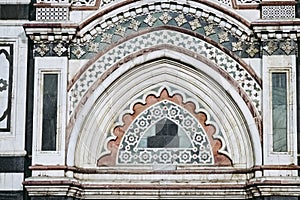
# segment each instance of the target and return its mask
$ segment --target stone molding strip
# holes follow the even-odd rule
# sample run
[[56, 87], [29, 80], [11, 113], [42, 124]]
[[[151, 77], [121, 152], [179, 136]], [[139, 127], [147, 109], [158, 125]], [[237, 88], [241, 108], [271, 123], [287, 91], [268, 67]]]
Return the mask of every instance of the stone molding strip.
[[[222, 174], [249, 173], [257, 171], [270, 170], [300, 170], [300, 166], [294, 165], [258, 165], [250, 168], [249, 169], [224, 166], [222, 167], [205, 167], [194, 169], [181, 169], [166, 171], [163, 173], [172, 174], [200, 174], [211, 173]], [[104, 167], [91, 169], [92, 168], [82, 168], [74, 166], [58, 165], [34, 165], [29, 167], [29, 169], [38, 171], [43, 170], [58, 170], [71, 171], [75, 173], [96, 174], [108, 174], [106, 173], [115, 174], [129, 174], [127, 173], [134, 174], [160, 174], [160, 171], [149, 171], [141, 169], [134, 169], [136, 170], [122, 168], [117, 170]]]
[[78, 26], [78, 24], [74, 23], [43, 23], [40, 22], [36, 23], [27, 23], [23, 25], [24, 28], [27, 36], [32, 40], [35, 42], [44, 41], [53, 41], [58, 40], [62, 41], [69, 42], [74, 38], [77, 32]]

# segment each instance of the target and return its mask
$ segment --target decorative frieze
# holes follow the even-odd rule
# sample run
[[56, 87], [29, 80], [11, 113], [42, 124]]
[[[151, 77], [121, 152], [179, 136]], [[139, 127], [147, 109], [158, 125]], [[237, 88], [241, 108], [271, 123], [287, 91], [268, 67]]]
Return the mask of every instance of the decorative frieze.
[[64, 56], [68, 56], [68, 49], [69, 44], [65, 42], [50, 42], [46, 43], [42, 42], [40, 43], [38, 43], [34, 44], [34, 56], [36, 57], [53, 56], [57, 56], [59, 57]]
[[95, 6], [98, 0], [72, 0], [70, 1], [73, 6], [80, 6], [84, 7], [91, 6]]
[[[163, 11], [137, 15], [133, 17], [123, 17], [119, 21], [111, 19], [107, 19], [96, 26], [90, 31], [85, 34], [81, 39], [81, 44], [71, 44], [71, 59], [89, 59], [96, 55], [99, 52], [103, 51], [109, 45], [117, 44], [127, 38], [125, 37], [132, 37], [133, 34], [138, 34], [139, 32], [149, 28], [157, 28], [163, 26], [174, 27], [192, 31], [199, 35], [207, 37], [231, 51], [244, 58], [249, 58], [260, 57], [259, 44], [252, 38], [252, 42], [250, 42], [250, 38], [247, 33], [239, 28], [235, 25], [229, 23], [223, 19], [216, 19], [216, 17], [211, 15], [206, 15], [206, 12], [200, 10], [195, 12], [197, 14], [187, 13], [189, 14], [175, 11]], [[90, 44], [97, 44], [94, 49], [90, 51]], [[239, 49], [234, 46], [236, 43], [240, 45]], [[98, 48], [97, 52], [95, 48]], [[79, 51], [79, 46], [80, 48], [80, 54]], [[113, 23], [112, 21], [117, 21]]]
[[69, 3], [69, 0], [38, 0], [36, 1], [37, 3], [54, 4], [52, 3], [59, 4], [59, 3], [64, 4]]
[[263, 54], [266, 55], [296, 55], [297, 51], [297, 45], [296, 41], [292, 40], [288, 39], [290, 40], [269, 40], [265, 41], [262, 43], [263, 47]]

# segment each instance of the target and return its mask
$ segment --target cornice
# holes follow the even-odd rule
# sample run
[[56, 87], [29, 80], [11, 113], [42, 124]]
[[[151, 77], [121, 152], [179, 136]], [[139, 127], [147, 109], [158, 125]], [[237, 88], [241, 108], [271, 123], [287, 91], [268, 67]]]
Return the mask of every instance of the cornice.
[[279, 21], [275, 20], [259, 20], [251, 23], [251, 28], [257, 38], [263, 41], [265, 40], [274, 39], [287, 39], [298, 40], [296, 39], [300, 37], [300, 19], [295, 19], [291, 20], [283, 20]]
[[74, 23], [48, 23], [34, 22], [30, 22], [32, 23], [27, 23], [23, 25], [26, 34], [29, 38], [35, 42], [44, 41], [49, 41], [47, 42], [54, 41], [61, 41], [68, 42], [75, 38], [78, 28], [78, 24]]

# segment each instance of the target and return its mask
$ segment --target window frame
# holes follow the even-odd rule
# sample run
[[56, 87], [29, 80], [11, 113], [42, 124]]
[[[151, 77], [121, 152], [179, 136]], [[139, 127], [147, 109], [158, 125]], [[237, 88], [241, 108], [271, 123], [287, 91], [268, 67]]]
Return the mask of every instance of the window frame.
[[[271, 146], [271, 154], [276, 155], [288, 155], [291, 149], [290, 140], [291, 128], [289, 124], [292, 122], [290, 121], [291, 115], [291, 97], [290, 99], [291, 93], [291, 82], [289, 81], [291, 78], [291, 69], [287, 68], [273, 68], [269, 70], [269, 93], [270, 101], [269, 103], [271, 115], [270, 116], [270, 126], [271, 136], [270, 140], [272, 145]], [[286, 113], [287, 111], [286, 120], [286, 151], [274, 151], [274, 132], [273, 125], [274, 121], [273, 120], [273, 80], [272, 75], [275, 73], [285, 73], [286, 77]]]

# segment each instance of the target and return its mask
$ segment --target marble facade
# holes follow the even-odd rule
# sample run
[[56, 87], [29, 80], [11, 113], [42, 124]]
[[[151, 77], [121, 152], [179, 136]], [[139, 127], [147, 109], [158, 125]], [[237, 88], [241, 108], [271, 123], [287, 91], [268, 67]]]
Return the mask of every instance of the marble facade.
[[[297, 90], [300, 78], [298, 70], [299, 57], [298, 44], [300, 21], [298, 17], [296, 1], [256, 0], [179, 0], [175, 2], [167, 0], [39, 0], [32, 2], [28, 0], [10, 1], [0, 0], [0, 57], [1, 66], [0, 79], [0, 199], [87, 199], [118, 198], [229, 199], [296, 199], [300, 196], [298, 112], [299, 99]], [[19, 15], [8, 10], [22, 9]]]

